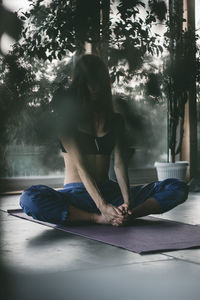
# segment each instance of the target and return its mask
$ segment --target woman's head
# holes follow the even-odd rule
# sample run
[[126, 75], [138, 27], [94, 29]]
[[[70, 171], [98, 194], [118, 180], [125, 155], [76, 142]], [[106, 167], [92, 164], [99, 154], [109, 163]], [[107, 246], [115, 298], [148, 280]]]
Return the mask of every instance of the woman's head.
[[105, 121], [104, 126], [109, 128], [112, 120], [114, 110], [113, 107], [109, 73], [107, 68], [103, 61], [98, 57], [94, 55], [82, 55], [77, 61], [74, 68], [71, 86], [69, 89], [62, 86], [55, 92], [51, 104], [52, 110], [53, 110], [57, 129], [58, 132], [69, 133], [73, 131], [79, 123], [90, 122], [93, 127], [94, 117], [98, 116]]
[[89, 55], [84, 55], [79, 58], [76, 63], [73, 72], [71, 87], [74, 93], [78, 98], [80, 102], [81, 107], [86, 110], [92, 112], [105, 116], [109, 114], [110, 115], [113, 111], [112, 98], [110, 80], [109, 73], [107, 68], [103, 61], [97, 56], [87, 54]]

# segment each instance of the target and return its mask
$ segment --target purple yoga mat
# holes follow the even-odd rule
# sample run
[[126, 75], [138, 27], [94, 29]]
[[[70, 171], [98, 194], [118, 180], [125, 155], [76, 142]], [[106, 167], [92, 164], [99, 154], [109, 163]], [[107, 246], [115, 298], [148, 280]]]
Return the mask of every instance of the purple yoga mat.
[[114, 227], [110, 225], [82, 224], [64, 226], [35, 220], [31, 217], [26, 215], [20, 208], [15, 210], [8, 210], [8, 213], [14, 216], [38, 223], [70, 233], [79, 235], [88, 238], [132, 251], [138, 253], [145, 253], [158, 251], [184, 249], [196, 247], [200, 247], [200, 226], [196, 225], [191, 225], [174, 221], [166, 220], [160, 218], [150, 217], [141, 218], [136, 220], [130, 225], [119, 227]]

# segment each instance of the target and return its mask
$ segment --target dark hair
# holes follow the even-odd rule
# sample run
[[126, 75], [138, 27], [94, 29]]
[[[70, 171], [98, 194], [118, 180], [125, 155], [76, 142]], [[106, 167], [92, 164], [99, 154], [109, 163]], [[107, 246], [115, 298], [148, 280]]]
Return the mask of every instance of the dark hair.
[[82, 113], [82, 119], [89, 118], [95, 113], [104, 119], [107, 124], [112, 118], [114, 112], [112, 100], [111, 86], [109, 73], [107, 67], [101, 59], [100, 57], [90, 54], [82, 55], [77, 61], [74, 68], [73, 73], [72, 82], [70, 87], [75, 97], [79, 103], [80, 110]]
[[52, 103], [56, 103], [56, 113], [60, 131], [68, 133], [73, 130], [78, 122], [83, 121], [88, 121], [92, 123], [93, 119], [92, 117], [94, 113], [105, 121], [105, 127], [111, 127], [111, 121], [114, 115], [114, 110], [113, 105], [109, 72], [106, 66], [100, 57], [90, 54], [86, 55], [83, 55], [76, 61], [73, 72], [72, 81], [70, 87], [67, 89], [63, 87], [58, 89], [54, 95]]

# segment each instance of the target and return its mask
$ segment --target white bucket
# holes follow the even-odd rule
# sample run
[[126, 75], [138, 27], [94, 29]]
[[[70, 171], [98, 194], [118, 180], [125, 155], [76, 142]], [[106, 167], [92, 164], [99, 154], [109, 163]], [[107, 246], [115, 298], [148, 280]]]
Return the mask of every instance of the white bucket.
[[188, 163], [187, 161], [178, 161], [174, 163], [160, 162], [155, 162], [154, 166], [156, 167], [158, 179], [160, 181], [164, 180], [168, 178], [176, 178], [185, 181], [186, 174]]

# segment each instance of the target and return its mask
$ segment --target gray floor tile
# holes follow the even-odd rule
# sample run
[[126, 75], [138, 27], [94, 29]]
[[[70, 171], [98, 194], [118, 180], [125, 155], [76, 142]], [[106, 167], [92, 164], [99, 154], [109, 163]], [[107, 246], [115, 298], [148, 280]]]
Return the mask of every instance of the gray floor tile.
[[200, 193], [190, 193], [187, 201], [168, 212], [160, 215], [158, 216], [164, 219], [174, 220], [180, 222], [182, 222], [195, 225], [198, 224], [200, 224]]
[[24, 274], [17, 273], [7, 274], [9, 278], [9, 288], [7, 292], [11, 294], [5, 300], [23, 300], [27, 299], [31, 300], [40, 299], [56, 300], [65, 299], [75, 300], [79, 299], [110, 300], [118, 299], [129, 300], [161, 300], [199, 300], [199, 294], [200, 266], [181, 261], [174, 260], [166, 261], [146, 262], [138, 264], [133, 264], [126, 266], [101, 268], [93, 270], [85, 270], [70, 272], [65, 272], [42, 274], [32, 274], [28, 273]]
[[189, 249], [185, 250], [174, 251], [166, 252], [162, 253], [165, 254], [170, 257], [179, 259], [189, 261], [187, 262], [192, 262], [198, 264], [200, 264], [200, 249]]
[[20, 195], [10, 195], [2, 196], [1, 194], [0, 199], [0, 210], [1, 210], [7, 211], [7, 209], [11, 209], [20, 208], [19, 201]]

